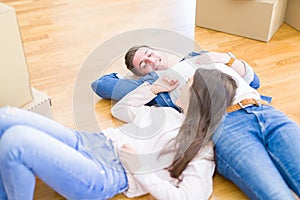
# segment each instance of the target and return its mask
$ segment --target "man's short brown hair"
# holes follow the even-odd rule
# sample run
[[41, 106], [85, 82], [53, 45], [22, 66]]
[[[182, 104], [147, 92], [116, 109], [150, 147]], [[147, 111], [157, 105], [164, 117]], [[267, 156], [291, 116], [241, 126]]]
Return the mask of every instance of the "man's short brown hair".
[[136, 52], [139, 48], [149, 48], [153, 49], [152, 48], [146, 45], [137, 45], [132, 47], [127, 51], [127, 53], [125, 55], [125, 63], [127, 67], [127, 70], [128, 68], [131, 72], [135, 67], [132, 62], [134, 56]]

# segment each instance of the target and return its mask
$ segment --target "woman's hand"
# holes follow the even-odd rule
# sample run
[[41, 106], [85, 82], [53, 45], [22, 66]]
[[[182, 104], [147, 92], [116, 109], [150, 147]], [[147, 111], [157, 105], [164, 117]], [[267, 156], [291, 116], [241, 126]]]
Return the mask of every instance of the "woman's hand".
[[167, 76], [163, 76], [156, 80], [153, 84], [149, 86], [151, 90], [154, 94], [157, 94], [161, 92], [169, 92], [175, 89], [179, 85], [179, 81], [175, 79], [172, 79]]
[[126, 144], [122, 146], [119, 152], [119, 156], [122, 163], [126, 169], [133, 173], [138, 171], [141, 167], [141, 163], [137, 153], [133, 148]]

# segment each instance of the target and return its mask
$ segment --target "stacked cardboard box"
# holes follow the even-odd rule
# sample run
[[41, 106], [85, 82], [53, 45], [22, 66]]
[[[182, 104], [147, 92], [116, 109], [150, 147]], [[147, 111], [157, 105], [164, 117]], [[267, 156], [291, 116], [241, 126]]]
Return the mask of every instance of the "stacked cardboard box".
[[299, 31], [300, 31], [300, 0], [288, 0], [288, 5], [287, 7], [285, 19], [286, 23], [287, 23]]
[[51, 106], [51, 99], [45, 94], [31, 87], [29, 74], [26, 60], [24, 52], [16, 14], [14, 8], [0, 2], [0, 25], [1, 29], [0, 34], [0, 107], [6, 106], [8, 105], [18, 107], [32, 111], [46, 116], [52, 119]]
[[34, 88], [32, 88], [33, 98], [34, 96], [33, 100], [21, 107], [24, 109], [40, 114], [52, 119], [53, 118], [51, 110], [51, 99], [49, 96], [42, 92]]
[[24, 53], [17, 20], [14, 8], [8, 6], [4, 4], [0, 4], [0, 25], [1, 29], [0, 40], [0, 100], [0, 106], [8, 105], [17, 106], [22, 106], [29, 102], [33, 100], [33, 97], [30, 84], [30, 80], [25, 57]]
[[[241, 36], [263, 41], [268, 42], [284, 21], [288, 0], [196, 0], [196, 26], [204, 27]], [[293, 0], [296, 1], [300, 0]]]

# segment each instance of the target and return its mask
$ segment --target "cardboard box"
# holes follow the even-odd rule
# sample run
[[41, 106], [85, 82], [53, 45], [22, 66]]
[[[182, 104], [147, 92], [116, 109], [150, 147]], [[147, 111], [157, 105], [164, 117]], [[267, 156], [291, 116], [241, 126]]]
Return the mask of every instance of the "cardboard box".
[[199, 26], [220, 31], [263, 41], [268, 42], [283, 22], [284, 21], [287, 4], [287, 0], [197, 0], [196, 3], [196, 21], [195, 19], [196, 26]]
[[29, 74], [25, 57], [21, 38], [18, 24], [15, 11], [13, 8], [2, 3], [0, 3], [0, 25], [1, 29], [0, 34], [0, 107], [8, 105], [15, 106], [19, 107], [29, 102], [33, 99], [30, 83]]
[[30, 102], [23, 106], [22, 108], [39, 114], [47, 117], [51, 119], [53, 118], [52, 112], [51, 109], [51, 98], [47, 95], [40, 91], [34, 88], [32, 88], [33, 95], [34, 99]]
[[300, 0], [288, 0], [287, 10], [286, 11], [285, 22], [287, 23], [299, 31], [300, 31]]

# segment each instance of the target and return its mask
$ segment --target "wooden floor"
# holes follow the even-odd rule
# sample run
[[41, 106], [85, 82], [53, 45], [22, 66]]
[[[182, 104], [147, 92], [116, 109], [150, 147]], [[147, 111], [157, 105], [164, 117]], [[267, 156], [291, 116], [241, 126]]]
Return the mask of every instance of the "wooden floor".
[[[82, 64], [92, 50], [115, 35], [128, 31], [141, 28], [162, 28], [177, 31], [195, 40], [202, 48], [212, 51], [229, 51], [251, 64], [261, 79], [261, 87], [259, 91], [263, 94], [273, 96], [272, 105], [285, 113], [300, 124], [300, 64], [300, 33], [284, 22], [269, 43], [262, 42], [194, 26], [195, 6], [195, 0], [139, 0], [90, 0], [86, 1], [66, 0], [0, 0], [0, 2], [13, 6], [16, 10], [28, 65], [32, 86], [48, 94], [51, 98], [53, 115], [55, 120], [71, 128], [77, 128], [74, 120], [72, 102], [75, 81]], [[247, 199], [234, 185], [217, 175], [214, 179], [214, 192], [211, 199], [226, 200], [236, 200]], [[59, 200], [64, 199], [38, 179], [35, 200]], [[96, 112], [107, 126], [114, 125], [113, 120], [109, 112], [110, 103], [101, 101], [96, 104]], [[118, 195], [113, 199], [127, 199], [122, 195]], [[152, 199], [148, 195], [136, 199]]]

